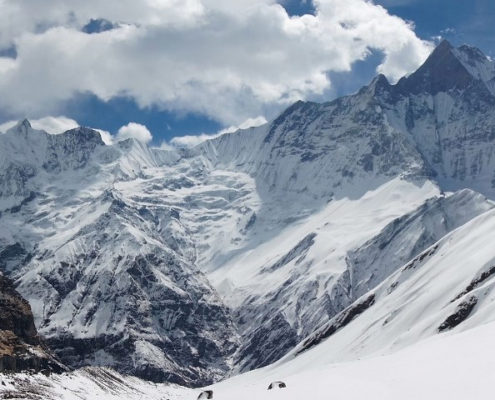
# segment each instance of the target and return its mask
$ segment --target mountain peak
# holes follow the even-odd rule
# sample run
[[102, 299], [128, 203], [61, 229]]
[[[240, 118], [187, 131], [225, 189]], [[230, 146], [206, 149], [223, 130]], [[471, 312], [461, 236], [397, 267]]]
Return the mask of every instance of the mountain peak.
[[461, 60], [457, 51], [447, 40], [443, 40], [433, 51], [422, 66], [415, 72], [408, 77], [403, 78], [398, 82], [397, 86], [400, 92], [404, 92], [416, 94], [421, 92], [435, 95], [440, 92], [447, 92], [451, 90], [462, 90], [469, 86], [475, 78], [465, 66]]
[[14, 131], [18, 133], [27, 134], [28, 130], [32, 129], [32, 128], [31, 124], [27, 118], [25, 118], [23, 119], [18, 121], [16, 125], [15, 125], [7, 131]]
[[74, 137], [76, 142], [76, 143], [93, 142], [98, 145], [104, 145], [104, 143], [99, 132], [91, 128], [80, 126], [67, 131], [62, 134], [67, 137]]
[[23, 126], [31, 128], [32, 127], [31, 124], [27, 118], [25, 118], [21, 120], [17, 123], [17, 126]]
[[455, 48], [447, 40], [443, 40], [433, 51], [422, 66], [417, 71], [425, 70], [431, 73], [439, 72], [443, 71], [446, 76], [446, 68], [457, 72], [459, 72], [455, 70], [460, 62], [455, 51]]
[[443, 40], [433, 51], [422, 66], [415, 72], [409, 76], [403, 78], [398, 82], [397, 87], [399, 94], [410, 93], [414, 94], [423, 93], [427, 93], [434, 95], [440, 92], [448, 92], [452, 90], [463, 90], [473, 85], [477, 85], [479, 89], [484, 90], [488, 94], [495, 95], [495, 63], [491, 60], [479, 49], [475, 47], [464, 45], [457, 48], [452, 46], [447, 40]]
[[446, 39], [442, 39], [442, 40], [437, 46], [434, 51], [448, 51], [453, 49], [455, 47]]
[[379, 74], [371, 81], [369, 85], [364, 87], [360, 90], [365, 91], [366, 91], [372, 94], [373, 95], [378, 94], [390, 88], [392, 86], [391, 85], [388, 80], [384, 74]]

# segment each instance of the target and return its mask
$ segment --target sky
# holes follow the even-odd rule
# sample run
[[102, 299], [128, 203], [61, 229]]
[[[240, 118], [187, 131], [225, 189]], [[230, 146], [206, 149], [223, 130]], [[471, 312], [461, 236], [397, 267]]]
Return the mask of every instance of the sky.
[[55, 134], [78, 125], [102, 129], [108, 143], [127, 137], [133, 137], [156, 146], [193, 145], [211, 135], [266, 123], [296, 100], [326, 101], [354, 92], [367, 83], [378, 73], [383, 73], [393, 82], [418, 68], [442, 37], [457, 45], [467, 43], [478, 47], [486, 54], [495, 58], [495, 1], [489, 0], [288, 0], [91, 0], [0, 0], [0, 131], [4, 131], [17, 120], [28, 117], [34, 126]]

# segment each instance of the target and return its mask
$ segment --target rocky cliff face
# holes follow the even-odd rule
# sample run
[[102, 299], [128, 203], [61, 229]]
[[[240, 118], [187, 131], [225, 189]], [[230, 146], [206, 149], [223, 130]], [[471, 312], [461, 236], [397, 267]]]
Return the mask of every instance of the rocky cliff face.
[[37, 327], [63, 361], [75, 367], [89, 365], [108, 366], [157, 381], [170, 381], [190, 385], [206, 384], [233, 371], [252, 369], [275, 361], [321, 325], [327, 323], [349, 305], [435, 241], [493, 206], [484, 196], [468, 191], [445, 195], [441, 192], [470, 188], [494, 199], [495, 103], [493, 63], [472, 47], [457, 48], [443, 42], [419, 71], [391, 86], [382, 75], [356, 94], [322, 104], [297, 102], [268, 125], [221, 136], [188, 151], [172, 152], [154, 149], [130, 139], [106, 147], [96, 131], [82, 128], [54, 136], [32, 129], [26, 120], [0, 137], [0, 268], [14, 280], [20, 293], [31, 302]]
[[18, 372], [25, 370], [52, 372], [60, 372], [68, 369], [57, 360], [54, 358], [37, 332], [29, 303], [15, 290], [12, 282], [7, 278], [0, 274], [0, 371]]
[[493, 197], [495, 193], [495, 166], [494, 162], [495, 140], [495, 93], [493, 84], [495, 80], [495, 65], [476, 49], [466, 46], [455, 49], [447, 42], [443, 42], [432, 54], [423, 66], [412, 75], [399, 81], [397, 85], [384, 87], [378, 97], [392, 125], [409, 135], [414, 142], [428, 165], [434, 173], [435, 178], [445, 190], [455, 190], [468, 187]]

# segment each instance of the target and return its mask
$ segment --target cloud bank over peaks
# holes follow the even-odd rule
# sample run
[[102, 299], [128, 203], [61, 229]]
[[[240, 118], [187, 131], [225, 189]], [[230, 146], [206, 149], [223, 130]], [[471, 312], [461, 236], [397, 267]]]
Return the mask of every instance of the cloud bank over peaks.
[[[131, 121], [130, 123], [122, 127], [118, 130], [116, 135], [113, 135], [108, 131], [96, 128], [90, 128], [99, 132], [105, 144], [110, 145], [116, 142], [130, 138], [133, 138], [145, 143], [150, 143], [153, 138], [151, 133], [146, 126]], [[45, 131], [46, 133], [54, 135], [60, 134], [72, 129], [81, 126], [78, 122], [73, 119], [63, 116], [47, 116], [39, 119], [30, 119], [29, 121], [33, 129]], [[0, 134], [5, 132], [16, 125], [18, 121], [13, 120], [0, 124]]]
[[[68, 130], [78, 127], [79, 125], [76, 121], [70, 118], [63, 116], [53, 117], [55, 116], [49, 116], [38, 119], [30, 120], [30, 123], [33, 128], [38, 130], [42, 130], [50, 134], [60, 134]], [[0, 125], [0, 132], [5, 132], [16, 125], [19, 121], [8, 121]]]
[[[388, 13], [385, 8], [366, 0], [314, 0], [315, 15], [289, 16], [283, 7], [272, 0], [95, 0], [46, 0], [3, 0], [0, 16], [0, 50], [15, 47], [17, 58], [0, 57], [0, 107], [10, 114], [57, 115], [66, 103], [81, 93], [92, 93], [105, 102], [120, 95], [131, 98], [141, 107], [156, 107], [170, 111], [200, 113], [226, 126], [236, 126], [254, 115], [266, 115], [266, 109], [280, 109], [297, 100], [323, 94], [331, 87], [328, 71], [350, 71], [354, 62], [365, 59], [372, 51], [381, 51], [385, 56], [378, 70], [394, 81], [418, 67], [431, 51], [432, 44], [417, 37], [411, 24]], [[92, 20], [105, 20], [107, 29], [84, 30]]]
[[[207, 134], [203, 133], [192, 135], [179, 136], [175, 137], [169, 142], [163, 141], [158, 147], [164, 150], [175, 151], [177, 148], [192, 147], [206, 140], [212, 139], [221, 135], [235, 132], [240, 129], [246, 129], [260, 126], [268, 122], [262, 115], [255, 118], [250, 118], [237, 126], [231, 126], [221, 130], [213, 134]], [[117, 142], [131, 138], [150, 145], [153, 140], [153, 136], [149, 129], [144, 125], [136, 122], [130, 122], [126, 125], [120, 127], [116, 133], [112, 134], [108, 131], [93, 127], [91, 128], [99, 132], [105, 145], [111, 145]], [[80, 126], [78, 122], [73, 119], [63, 116], [47, 116], [39, 119], [30, 119], [29, 121], [33, 129], [44, 131], [49, 134], [56, 135], [61, 134], [67, 131]], [[18, 124], [19, 121], [13, 120], [0, 124], [0, 134], [7, 132], [8, 130]]]

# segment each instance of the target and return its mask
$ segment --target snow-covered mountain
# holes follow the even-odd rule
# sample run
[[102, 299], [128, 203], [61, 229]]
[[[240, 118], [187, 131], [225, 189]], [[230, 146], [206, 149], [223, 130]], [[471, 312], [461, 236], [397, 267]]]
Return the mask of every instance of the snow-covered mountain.
[[[170, 204], [160, 201], [163, 191], [177, 191], [181, 186], [190, 187], [194, 174], [183, 178], [177, 169], [171, 175], [166, 174], [167, 162], [176, 161], [176, 156], [152, 150], [135, 141], [129, 140], [105, 147], [97, 132], [83, 129], [54, 136], [32, 130], [25, 120], [0, 138], [0, 148], [6, 151], [4, 161], [7, 171], [30, 171], [30, 179], [20, 182], [7, 175], [3, 199], [8, 206], [1, 211], [1, 267], [16, 280], [18, 289], [31, 303], [38, 328], [61, 359], [71, 366], [107, 365], [154, 380], [167, 380], [188, 384], [204, 383], [224, 375], [229, 368], [229, 356], [235, 349], [237, 337], [229, 312], [204, 275], [196, 268], [194, 246], [187, 228], [180, 222], [180, 212]], [[154, 190], [153, 196], [147, 196], [146, 190], [139, 191], [139, 185], [145, 179]], [[9, 178], [19, 184], [11, 191]], [[22, 159], [22, 153], [31, 153], [35, 156]], [[84, 146], [77, 146], [79, 139], [85, 142]], [[153, 183], [154, 173], [161, 177]]]
[[[418, 71], [391, 86], [382, 75], [356, 94], [323, 104], [297, 102], [270, 125], [235, 134], [227, 135], [206, 143], [202, 149], [215, 166], [246, 171], [255, 178], [265, 213], [260, 219], [286, 221], [280, 214], [287, 213], [297, 219], [271, 238], [258, 234], [263, 239], [247, 252], [236, 255], [211, 274], [212, 280], [235, 310], [242, 336], [246, 338], [241, 345], [237, 367], [244, 370], [272, 363], [327, 318], [331, 318], [357, 296], [374, 287], [405, 260], [412, 258], [441, 237], [486, 209], [482, 198], [470, 193], [459, 194], [446, 201], [429, 201], [412, 215], [407, 215], [427, 199], [448, 191], [472, 188], [494, 199], [495, 99], [488, 85], [495, 79], [494, 64], [476, 49], [465, 46], [455, 49], [447, 42], [442, 42]], [[401, 231], [407, 224], [407, 235], [393, 247], [387, 240], [399, 240]], [[373, 236], [396, 218], [400, 218], [378, 236]]]
[[[38, 328], [61, 359], [72, 366], [108, 366], [152, 380], [199, 385], [278, 361], [287, 353], [321, 337], [321, 333], [350, 318], [346, 312], [356, 308], [376, 319], [380, 303], [387, 304], [383, 288], [412, 261], [429, 262], [430, 250], [473, 223], [473, 236], [490, 215], [495, 197], [495, 66], [479, 50], [466, 46], [455, 48], [443, 41], [418, 71], [392, 85], [381, 75], [357, 93], [328, 103], [298, 102], [265, 126], [225, 134], [189, 150], [167, 151], [155, 149], [131, 139], [105, 146], [96, 130], [80, 128], [54, 136], [35, 130], [24, 120], [0, 137], [0, 268], [16, 281], [17, 289], [30, 301]], [[412, 321], [408, 319], [397, 329], [391, 322], [388, 343]], [[438, 332], [425, 322], [422, 331], [414, 331], [417, 339]], [[413, 302], [404, 295], [393, 301], [398, 310]], [[432, 290], [441, 290], [443, 282], [431, 271]], [[480, 242], [478, 251], [494, 252], [488, 242]], [[444, 307], [435, 297], [423, 297], [438, 307]], [[420, 288], [410, 287], [412, 297]], [[367, 337], [362, 329], [355, 334]]]

